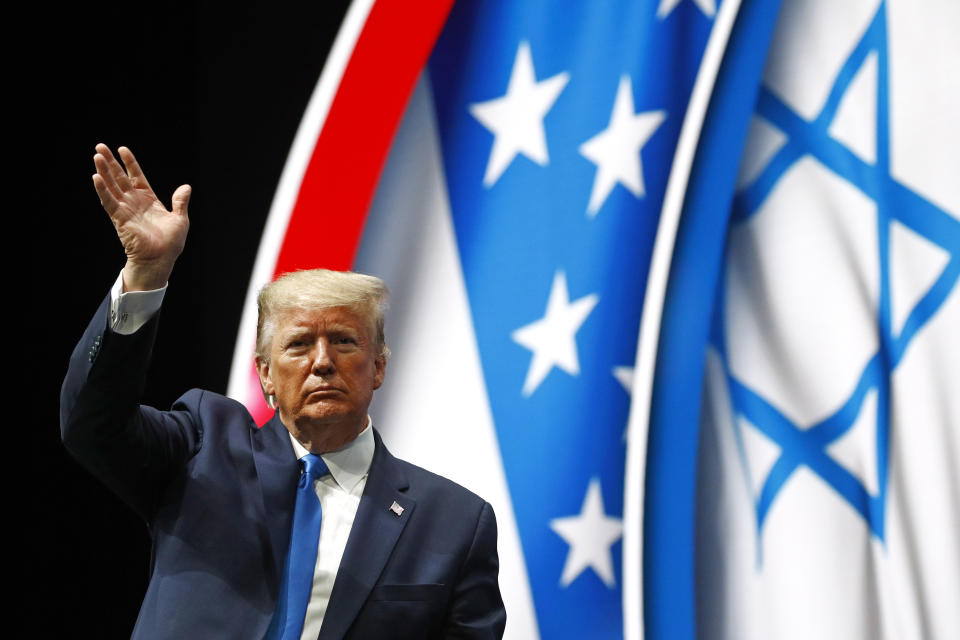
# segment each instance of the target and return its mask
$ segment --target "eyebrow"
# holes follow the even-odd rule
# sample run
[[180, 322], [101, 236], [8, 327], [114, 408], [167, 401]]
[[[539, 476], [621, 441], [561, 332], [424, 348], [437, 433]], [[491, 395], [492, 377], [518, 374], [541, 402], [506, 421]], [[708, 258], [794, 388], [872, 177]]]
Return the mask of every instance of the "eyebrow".
[[313, 333], [308, 327], [293, 327], [278, 334], [282, 343], [285, 343], [289, 341]]
[[[306, 325], [292, 326], [282, 331], [278, 334], [283, 340], [304, 335], [311, 335], [317, 332], [313, 326], [304, 324]], [[353, 327], [350, 325], [337, 323], [327, 327], [323, 332], [330, 334], [348, 334], [362, 337], [364, 332], [360, 329]]]

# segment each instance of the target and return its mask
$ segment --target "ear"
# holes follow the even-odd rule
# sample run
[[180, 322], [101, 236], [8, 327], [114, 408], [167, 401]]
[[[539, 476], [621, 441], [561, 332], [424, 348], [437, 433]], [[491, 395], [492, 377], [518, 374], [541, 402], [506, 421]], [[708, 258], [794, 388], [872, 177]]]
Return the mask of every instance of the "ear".
[[257, 371], [264, 396], [272, 395], [275, 393], [275, 389], [270, 372], [270, 363], [258, 358], [255, 361]]
[[373, 389], [380, 389], [385, 377], [386, 357], [382, 355], [376, 357], [375, 362], [376, 370], [374, 380]]

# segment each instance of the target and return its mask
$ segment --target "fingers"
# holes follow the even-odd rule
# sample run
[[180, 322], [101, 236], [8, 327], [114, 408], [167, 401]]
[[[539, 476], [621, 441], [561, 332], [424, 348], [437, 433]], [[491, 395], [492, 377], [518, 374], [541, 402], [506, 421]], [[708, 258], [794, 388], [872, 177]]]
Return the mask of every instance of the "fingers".
[[[118, 147], [118, 153], [126, 168], [124, 168], [105, 144], [100, 143], [95, 146], [97, 152], [93, 157], [97, 172], [93, 177], [94, 186], [103, 206], [112, 218], [122, 207], [128, 207], [130, 212], [135, 214], [144, 213], [152, 207], [163, 207], [152, 190], [137, 160], [128, 147]], [[187, 217], [187, 210], [192, 190], [189, 185], [181, 185], [174, 193], [172, 199], [172, 209], [174, 214]]]
[[177, 188], [173, 194], [172, 199], [172, 207], [173, 213], [187, 217], [187, 209], [192, 191], [191, 186], [185, 184]]
[[97, 166], [98, 172], [116, 197], [121, 192], [128, 191], [134, 187], [123, 168], [114, 156], [107, 145], [100, 143], [95, 146], [98, 155], [102, 158], [102, 162], [98, 162], [97, 156], [94, 157], [95, 165]]
[[118, 148], [118, 153], [126, 168], [128, 176], [133, 185], [139, 188], [144, 188], [152, 190], [143, 171], [131, 150], [126, 147], [122, 146]]
[[117, 209], [119, 205], [116, 199], [108, 188], [104, 180], [100, 174], [94, 174], [92, 177], [95, 189], [99, 197], [101, 204], [108, 214], [112, 216]]
[[[96, 176], [99, 180], [95, 182], [95, 186], [99, 184], [105, 192], [110, 194], [114, 200], [121, 198], [122, 194], [110, 170], [106, 160], [103, 156], [98, 153], [93, 158], [94, 163], [97, 171]], [[100, 193], [100, 188], [97, 192]]]

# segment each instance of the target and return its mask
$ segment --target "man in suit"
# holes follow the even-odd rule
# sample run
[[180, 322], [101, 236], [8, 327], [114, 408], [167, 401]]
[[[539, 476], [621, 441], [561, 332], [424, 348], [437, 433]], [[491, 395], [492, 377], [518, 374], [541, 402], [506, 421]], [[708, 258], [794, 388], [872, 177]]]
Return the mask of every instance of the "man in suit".
[[388, 352], [382, 335], [386, 287], [374, 277], [321, 270], [293, 273], [266, 286], [260, 295], [256, 363], [265, 397], [278, 412], [259, 430], [242, 404], [201, 389], [186, 392], [167, 413], [139, 405], [163, 292], [187, 236], [189, 186], [176, 189], [170, 212], [158, 201], [130, 150], [119, 148], [126, 171], [105, 145], [96, 146], [94, 185], [128, 255], [123, 271], [74, 351], [61, 396], [61, 431], [66, 447], [147, 521], [153, 540], [151, 578], [133, 635], [138, 638], [496, 638], [502, 636], [506, 617], [497, 581], [496, 524], [490, 505], [460, 486], [390, 455], [366, 412], [374, 392], [384, 380]]

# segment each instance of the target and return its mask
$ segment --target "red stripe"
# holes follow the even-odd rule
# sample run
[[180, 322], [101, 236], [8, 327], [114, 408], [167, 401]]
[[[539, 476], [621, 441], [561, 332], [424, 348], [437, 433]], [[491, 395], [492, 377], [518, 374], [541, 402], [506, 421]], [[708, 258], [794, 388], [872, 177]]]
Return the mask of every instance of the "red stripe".
[[377, 0], [371, 10], [347, 66], [307, 167], [277, 260], [274, 275], [300, 269], [323, 267], [343, 270], [352, 267], [370, 203], [391, 143], [413, 89], [447, 17], [453, 0], [438, 0], [415, 3], [416, 11], [411, 10], [411, 3], [399, 0]]

